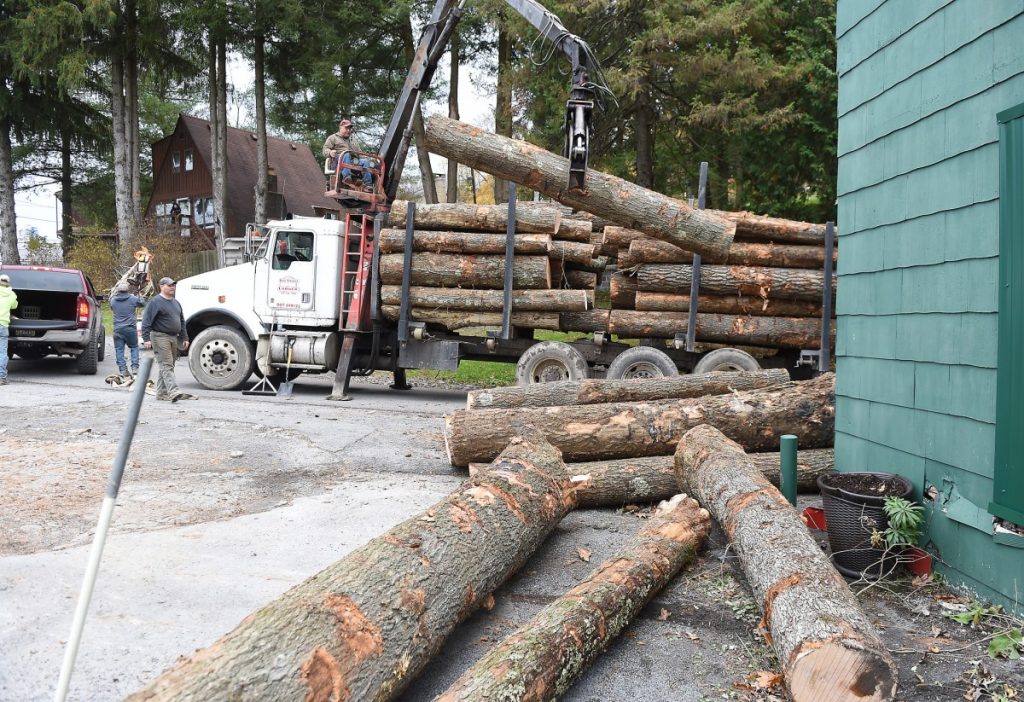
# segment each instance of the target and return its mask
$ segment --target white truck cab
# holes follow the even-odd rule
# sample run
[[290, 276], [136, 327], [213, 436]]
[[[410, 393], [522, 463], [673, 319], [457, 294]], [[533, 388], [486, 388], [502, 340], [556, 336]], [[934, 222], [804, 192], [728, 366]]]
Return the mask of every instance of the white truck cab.
[[248, 242], [253, 258], [248, 262], [179, 280], [176, 295], [183, 308], [190, 340], [189, 363], [192, 373], [205, 388], [229, 390], [239, 388], [254, 371], [270, 375], [285, 367], [289, 374], [303, 371], [322, 372], [333, 369], [337, 361], [343, 221], [299, 217], [267, 223], [266, 235]]

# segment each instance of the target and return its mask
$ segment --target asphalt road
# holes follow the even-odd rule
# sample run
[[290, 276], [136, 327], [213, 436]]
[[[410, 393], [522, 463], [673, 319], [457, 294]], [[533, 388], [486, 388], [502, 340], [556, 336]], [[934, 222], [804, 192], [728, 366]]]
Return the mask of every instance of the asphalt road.
[[[391, 392], [385, 384], [356, 382], [351, 403], [327, 402], [330, 378], [300, 379], [290, 400], [203, 391], [179, 361], [178, 384], [201, 399], [173, 404], [146, 398], [100, 571], [71, 688], [73, 700], [116, 700], [141, 687], [181, 657], [212, 643], [254, 610], [401, 521], [421, 512], [455, 488], [466, 477], [445, 460], [442, 431], [444, 412], [464, 406], [465, 393], [440, 387]], [[11, 361], [11, 384], [0, 389], [0, 494], [6, 503], [0, 513], [0, 700], [51, 700], [113, 451], [126, 413], [127, 391], [110, 389], [102, 379], [114, 369], [110, 349], [96, 376], [78, 376], [72, 362], [50, 359], [35, 363]], [[779, 691], [752, 685], [749, 675], [778, 666], [756, 629], [759, 614], [718, 528], [700, 559], [658, 595], [564, 698], [573, 702], [643, 699], [648, 702], [723, 699], [779, 699]], [[569, 515], [524, 568], [497, 592], [495, 609], [476, 613], [454, 633], [438, 657], [411, 684], [403, 700], [431, 700], [491, 646], [585, 576], [640, 528], [642, 510], [580, 510]], [[956, 659], [917, 662], [918, 636], [948, 622], [928, 609], [928, 592], [864, 600], [866, 608], [885, 625], [892, 647], [912, 650], [900, 659], [907, 699], [956, 699], [967, 689], [956, 682], [967, 663]], [[930, 681], [923, 687], [915, 681], [918, 673]]]

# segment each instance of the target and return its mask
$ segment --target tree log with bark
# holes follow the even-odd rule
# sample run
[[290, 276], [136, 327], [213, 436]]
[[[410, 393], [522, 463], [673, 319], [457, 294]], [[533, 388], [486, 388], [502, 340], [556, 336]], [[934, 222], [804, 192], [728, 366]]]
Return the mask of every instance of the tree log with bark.
[[736, 234], [737, 238], [743, 240], [767, 241], [824, 245], [826, 225], [784, 219], [755, 214], [748, 212], [732, 212], [716, 210], [707, 211], [735, 223], [737, 227]]
[[[491, 328], [501, 328], [503, 324], [503, 316], [501, 311], [489, 312], [455, 309], [428, 308], [412, 307], [410, 311], [410, 320], [438, 325], [450, 330], [482, 327]], [[554, 331], [560, 331], [559, 313], [547, 312], [518, 312], [513, 310], [511, 317], [511, 326]], [[381, 312], [387, 320], [398, 321], [400, 314], [400, 305], [382, 305]]]
[[[818, 348], [821, 344], [821, 320], [813, 317], [790, 318], [715, 314], [699, 312], [696, 318], [696, 339], [705, 342], [734, 344], [793, 349]], [[688, 325], [688, 314], [673, 312], [647, 312], [613, 309], [609, 316], [608, 332], [625, 338], [673, 338], [676, 334], [685, 333]], [[831, 338], [834, 344], [834, 326]]]
[[[745, 295], [773, 299], [797, 299], [821, 301], [824, 287], [824, 273], [820, 271], [757, 267], [710, 265], [702, 266], [699, 292], [717, 295]], [[685, 264], [645, 264], [636, 268], [638, 290], [655, 292], [688, 293], [690, 289], [693, 267]], [[833, 297], [836, 291], [833, 285]]]
[[[698, 310], [703, 313], [749, 316], [784, 317], [813, 317], [820, 318], [822, 312], [821, 301], [799, 300], [780, 300], [746, 296], [699, 295]], [[639, 291], [634, 289], [633, 303], [637, 311], [672, 312], [688, 312], [690, 296], [685, 294]]]
[[637, 282], [635, 277], [626, 275], [619, 271], [617, 271], [610, 276], [609, 285], [609, 301], [613, 309], [624, 309], [631, 310], [635, 308], [635, 304], [637, 292]]
[[685, 495], [678, 495], [662, 503], [632, 541], [598, 567], [584, 580], [543, 609], [528, 622], [488, 652], [437, 698], [437, 702], [465, 702], [483, 700], [529, 700], [539, 702], [559, 699], [653, 597], [686, 565], [691, 562], [706, 539], [710, 528], [709, 513]]
[[[462, 310], [480, 312], [502, 312], [504, 303], [504, 292], [500, 290], [477, 290], [412, 286], [409, 291], [411, 306], [415, 308], [436, 308], [444, 310]], [[513, 290], [512, 295], [512, 307], [514, 312], [551, 312], [594, 309], [594, 290], [554, 290]], [[381, 305], [401, 305], [401, 286], [390, 285], [381, 287]]]
[[895, 663], [841, 575], [834, 569], [793, 508], [753, 465], [741, 447], [707, 424], [688, 431], [674, 456], [680, 489], [691, 491], [721, 524], [732, 545], [763, 613], [762, 628], [781, 662], [787, 688], [795, 702], [877, 702], [893, 699], [898, 678]]
[[[445, 203], [428, 205], [416, 204], [414, 226], [417, 229], [476, 231], [506, 233], [508, 224], [508, 208], [504, 205], [480, 205], [464, 203]], [[548, 233], [554, 235], [560, 229], [562, 214], [557, 208], [546, 205], [527, 208], [517, 208], [515, 228], [517, 232]], [[407, 220], [409, 202], [397, 199], [392, 205], [389, 217], [390, 225], [395, 228], [405, 228]]]
[[781, 385], [790, 381], [789, 373], [782, 368], [756, 371], [721, 372], [658, 378], [618, 380], [594, 379], [533, 384], [528, 386], [497, 387], [470, 391], [467, 395], [467, 410], [600, 404], [616, 402], [638, 402], [667, 399], [678, 399], [730, 393], [734, 391], [749, 390]]
[[431, 118], [427, 126], [427, 137], [430, 150], [444, 157], [452, 158], [505, 179], [522, 184], [570, 206], [580, 208], [703, 255], [726, 253], [734, 235], [736, 224], [693, 208], [682, 202], [610, 175], [588, 169], [586, 173], [586, 192], [568, 190], [568, 160], [529, 143], [505, 138], [479, 128], [438, 115]]
[[805, 449], [832, 446], [834, 426], [834, 375], [823, 374], [814, 380], [719, 396], [640, 403], [615, 403], [579, 406], [513, 409], [458, 410], [445, 417], [445, 442], [448, 458], [453, 465], [461, 466], [493, 459], [516, 433], [513, 426], [522, 421], [538, 427], [552, 444], [560, 448], [566, 461], [588, 461], [672, 454], [684, 433], [698, 424], [710, 423], [753, 452], [778, 450], [779, 437], [784, 434], [796, 434]]
[[449, 634], [528, 558], [574, 504], [573, 491], [558, 452], [534, 434], [531, 440], [515, 438], [490, 467], [427, 511], [408, 520], [294, 588], [249, 617], [219, 641], [178, 664], [128, 699], [194, 701], [237, 699], [294, 700], [394, 700], [439, 649]]
[[[644, 457], [566, 464], [569, 474], [573, 476], [578, 508], [618, 508], [628, 504], [645, 504], [667, 499], [679, 491], [673, 456], [650, 456]], [[800, 493], [818, 493], [817, 477], [834, 471], [834, 452], [832, 448], [800, 450], [798, 454], [797, 475], [797, 488]], [[751, 462], [775, 487], [779, 487], [780, 475], [780, 454], [776, 452], [746, 454]], [[472, 478], [490, 464], [470, 463], [469, 474]]]
[[[719, 264], [821, 270], [824, 265], [825, 252], [823, 246], [791, 245], [780, 245], [772, 243], [760, 243], [734, 242], [730, 247], [728, 255], [722, 258], [702, 260], [703, 264]], [[693, 254], [671, 244], [649, 238], [638, 238], [631, 241], [627, 254], [618, 256], [618, 265], [621, 270], [645, 263], [692, 263]], [[837, 249], [833, 255], [833, 262], [837, 261]]]
[[[504, 255], [506, 248], [506, 237], [497, 233], [429, 230], [415, 230], [413, 234], [413, 252], [444, 253], [466, 255], [478, 255], [482, 254], [497, 255]], [[551, 234], [526, 233], [514, 236], [514, 253], [519, 256], [528, 255], [547, 256], [551, 255]], [[404, 253], [406, 234], [404, 229], [389, 229], [381, 229], [379, 244], [380, 254]]]
[[597, 273], [590, 271], [585, 271], [572, 268], [562, 264], [560, 260], [552, 258], [551, 263], [553, 288], [584, 289], [592, 290], [596, 288], [597, 282]]
[[[431, 287], [472, 287], [490, 289], [504, 289], [505, 256], [501, 256], [413, 253], [410, 284]], [[549, 289], [552, 283], [550, 258], [538, 256], [518, 256], [513, 259], [513, 286], [517, 289]], [[380, 278], [383, 285], [401, 285], [405, 254], [386, 254], [379, 257]]]

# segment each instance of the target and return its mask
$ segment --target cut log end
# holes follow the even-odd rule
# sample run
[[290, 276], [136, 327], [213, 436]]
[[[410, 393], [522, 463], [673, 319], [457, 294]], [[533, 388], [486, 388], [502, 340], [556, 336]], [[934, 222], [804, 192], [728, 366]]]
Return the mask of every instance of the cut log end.
[[844, 637], [825, 642], [809, 642], [793, 653], [786, 677], [792, 698], [797, 701], [832, 702], [880, 702], [894, 698], [897, 682], [892, 664], [886, 655], [865, 648], [863, 639], [848, 639]]

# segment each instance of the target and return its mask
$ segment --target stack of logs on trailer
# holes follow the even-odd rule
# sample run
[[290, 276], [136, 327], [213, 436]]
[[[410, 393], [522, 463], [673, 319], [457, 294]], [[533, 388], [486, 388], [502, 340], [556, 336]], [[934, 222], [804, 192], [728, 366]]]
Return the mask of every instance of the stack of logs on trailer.
[[[825, 226], [739, 212], [710, 211], [737, 224], [735, 239], [725, 256], [702, 257], [695, 338], [700, 341], [778, 348], [811, 349], [820, 347], [824, 284]], [[610, 225], [602, 230], [601, 252], [615, 256], [618, 270], [610, 278], [610, 328], [617, 333], [669, 339], [687, 326], [694, 255], [674, 245], [651, 238], [642, 232]], [[833, 248], [833, 267], [837, 259], [837, 250]], [[834, 325], [830, 336], [834, 344]]]
[[[687, 329], [693, 254], [642, 232], [609, 224], [603, 218], [550, 203], [517, 202], [512, 310], [512, 326], [568, 332], [601, 332], [625, 338], [672, 338]], [[820, 347], [826, 226], [744, 213], [710, 211], [737, 224], [736, 237], [726, 256], [706, 258], [702, 262], [696, 331], [696, 341], [781, 349], [811, 349]], [[410, 289], [411, 319], [455, 330], [471, 327], [501, 326], [507, 206], [503, 205], [440, 204], [416, 206]], [[381, 231], [380, 252], [381, 301], [385, 318], [398, 319], [408, 204], [398, 200], [391, 210], [390, 228]], [[595, 309], [595, 292], [602, 274], [610, 265], [618, 269], [610, 276], [610, 309]]]
[[[503, 294], [508, 209], [503, 205], [436, 204], [415, 206], [413, 248], [409, 296], [411, 319], [456, 330], [464, 327], [502, 326]], [[513, 265], [512, 324], [521, 328], [562, 330], [560, 314], [592, 309], [598, 273], [607, 265], [607, 259], [595, 257], [591, 222], [564, 217], [560, 209], [549, 205], [517, 209]], [[391, 209], [390, 228], [381, 230], [379, 245], [382, 312], [387, 319], [398, 320], [406, 236], [408, 202], [396, 201]]]

